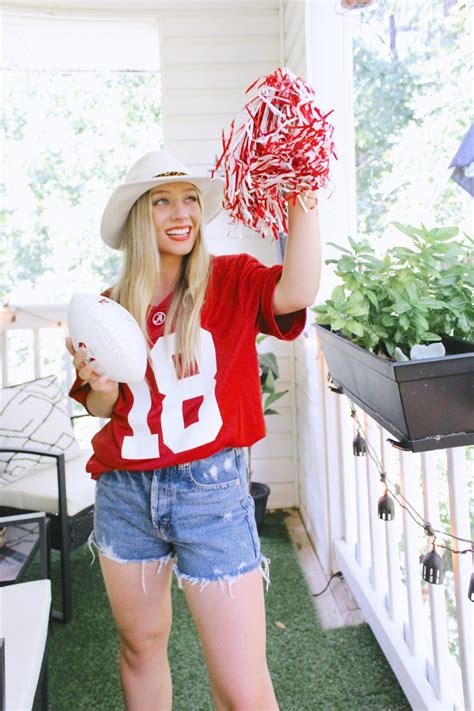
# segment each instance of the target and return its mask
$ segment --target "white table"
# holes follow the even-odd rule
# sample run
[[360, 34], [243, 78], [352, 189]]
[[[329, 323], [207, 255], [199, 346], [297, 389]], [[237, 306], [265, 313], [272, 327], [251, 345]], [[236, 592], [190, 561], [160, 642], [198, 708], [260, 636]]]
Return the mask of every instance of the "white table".
[[30, 711], [33, 705], [46, 647], [51, 601], [51, 581], [46, 579], [36, 581], [16, 584], [0, 588], [0, 637], [5, 639], [5, 711]]

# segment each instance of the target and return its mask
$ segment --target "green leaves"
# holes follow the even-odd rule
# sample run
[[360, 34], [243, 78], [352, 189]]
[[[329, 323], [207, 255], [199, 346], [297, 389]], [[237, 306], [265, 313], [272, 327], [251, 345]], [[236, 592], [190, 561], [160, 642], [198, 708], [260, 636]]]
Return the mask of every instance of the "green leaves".
[[344, 254], [341, 258], [327, 261], [336, 265], [335, 273], [342, 279], [325, 303], [314, 307], [317, 323], [330, 325], [332, 329], [367, 349], [392, 355], [397, 345], [406, 353], [417, 343], [427, 343], [440, 340], [442, 334], [454, 335], [469, 340], [474, 340], [474, 242], [468, 235], [458, 238], [458, 228], [452, 226], [429, 229], [423, 225], [419, 228], [398, 223], [392, 223], [411, 240], [409, 246], [394, 246], [381, 258], [376, 256], [370, 243], [364, 239], [357, 241], [349, 237], [350, 249], [332, 244]]
[[356, 266], [355, 260], [348, 256], [343, 256], [337, 263], [337, 270], [342, 273], [349, 272], [353, 271]]
[[[276, 381], [279, 377], [279, 370], [276, 357], [274, 353], [259, 353], [258, 358], [263, 406], [264, 415], [278, 414], [276, 410], [269, 407], [286, 394], [289, 390], [279, 391], [276, 390]], [[257, 336], [257, 343], [259, 343], [267, 336]]]
[[422, 236], [423, 232], [420, 230], [410, 225], [405, 225], [395, 221], [391, 223], [401, 232], [407, 236], [413, 239], [419, 236]]
[[361, 323], [352, 319], [350, 319], [346, 321], [346, 327], [353, 333], [357, 336], [363, 337], [365, 332], [364, 327]]
[[4, 214], [5, 238], [0, 241], [0, 262], [8, 267], [2, 270], [0, 293], [2, 301], [16, 299], [20, 289], [32, 299], [64, 302], [85, 283], [96, 284], [96, 290], [116, 282], [123, 256], [105, 249], [96, 235], [101, 203], [116, 188], [117, 180], [136, 159], [140, 144], [153, 142], [159, 148], [161, 141], [161, 81], [159, 73], [138, 71], [114, 72], [103, 71], [91, 72], [70, 71], [42, 72], [14, 70], [4, 77], [4, 97], [0, 124], [5, 130], [6, 176], [0, 188], [9, 211]]

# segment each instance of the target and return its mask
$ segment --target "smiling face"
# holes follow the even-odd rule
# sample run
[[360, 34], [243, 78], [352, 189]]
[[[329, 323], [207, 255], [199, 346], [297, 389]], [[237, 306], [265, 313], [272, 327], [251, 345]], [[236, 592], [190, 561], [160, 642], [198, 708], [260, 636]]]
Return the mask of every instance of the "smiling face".
[[167, 261], [180, 261], [183, 257], [191, 252], [197, 239], [201, 223], [202, 214], [196, 187], [192, 183], [184, 182], [169, 182], [151, 190], [152, 212], [152, 218], [156, 232], [160, 256]]

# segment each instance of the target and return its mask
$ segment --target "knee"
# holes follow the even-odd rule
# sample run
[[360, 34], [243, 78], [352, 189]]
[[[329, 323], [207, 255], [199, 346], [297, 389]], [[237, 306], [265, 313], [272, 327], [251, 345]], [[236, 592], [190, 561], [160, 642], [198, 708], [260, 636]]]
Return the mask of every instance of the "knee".
[[244, 684], [238, 688], [228, 690], [222, 694], [217, 694], [215, 699], [217, 708], [223, 711], [278, 711], [278, 705], [271, 684], [263, 683], [253, 685], [251, 684]]
[[160, 654], [167, 651], [169, 637], [171, 626], [171, 621], [156, 628], [145, 630], [131, 630], [119, 629], [120, 645], [122, 655], [130, 666], [138, 666], [157, 658], [155, 657]]

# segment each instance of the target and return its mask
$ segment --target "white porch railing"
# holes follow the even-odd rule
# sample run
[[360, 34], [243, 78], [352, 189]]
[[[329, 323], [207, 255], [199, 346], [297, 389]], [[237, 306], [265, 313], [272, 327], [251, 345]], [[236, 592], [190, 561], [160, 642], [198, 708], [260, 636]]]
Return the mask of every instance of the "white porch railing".
[[[312, 383], [319, 394], [319, 411], [324, 422], [323, 433], [324, 491], [316, 492], [324, 503], [326, 517], [325, 532], [329, 553], [327, 557], [332, 571], [341, 570], [413, 708], [444, 711], [474, 708], [472, 661], [473, 651], [473, 606], [467, 595], [471, 571], [471, 554], [452, 556], [452, 570], [446, 573], [444, 585], [436, 586], [422, 582], [420, 558], [428, 539], [407, 510], [396, 505], [394, 521], [384, 522], [377, 517], [377, 501], [383, 490], [377, 465], [372, 458], [354, 458], [352, 452], [354, 425], [347, 398], [330, 392], [327, 386], [327, 371], [321, 351], [317, 354], [319, 383]], [[417, 455], [396, 451], [386, 443], [387, 434], [372, 420], [359, 411], [358, 416], [393, 489], [397, 485], [401, 495], [432, 527], [465, 539], [471, 539], [469, 515], [469, 467], [472, 475], [473, 462], [467, 462], [465, 450], [458, 448], [442, 452]], [[0, 308], [2, 386], [51, 373], [51, 367], [46, 367], [50, 349], [56, 350], [57, 375], [69, 389], [72, 375], [71, 360], [64, 348], [66, 305], [34, 306]], [[24, 363], [17, 361], [19, 343], [13, 343], [20, 335], [24, 338], [23, 350], [28, 356]], [[469, 545], [438, 535], [437, 542], [464, 549]], [[306, 520], [308, 531], [315, 531], [314, 522]]]
[[[65, 348], [64, 341], [66, 335], [67, 311], [67, 304], [39, 305], [6, 306], [0, 307], [0, 335], [1, 373], [2, 387], [50, 374], [56, 369], [58, 377], [65, 379], [66, 386], [71, 386], [73, 373], [70, 357]], [[17, 357], [22, 350], [28, 353], [27, 357]], [[53, 370], [47, 365], [51, 360], [54, 364]], [[63, 367], [57, 368], [63, 358]]]
[[[452, 569], [446, 572], [443, 586], [422, 582], [420, 555], [432, 548], [423, 529], [423, 520], [436, 529], [470, 541], [469, 489], [474, 463], [467, 460], [467, 451], [462, 448], [416, 454], [396, 451], [386, 440], [390, 435], [360, 410], [355, 410], [364, 434], [373, 448], [373, 457], [353, 457], [352, 442], [356, 430], [349, 400], [344, 396], [331, 392], [327, 386], [327, 369], [322, 352], [318, 349], [320, 411], [325, 423], [325, 471], [329, 554], [332, 571], [341, 570], [414, 710], [474, 709], [473, 636], [473, 605], [468, 596], [471, 568], [471, 554], [452, 555]], [[391, 522], [378, 519], [377, 501], [383, 492], [379, 468], [386, 472], [389, 484], [404, 508], [395, 503], [395, 518]], [[436, 542], [460, 550], [470, 549], [469, 544], [438, 534]], [[308, 522], [308, 530], [315, 528]]]

